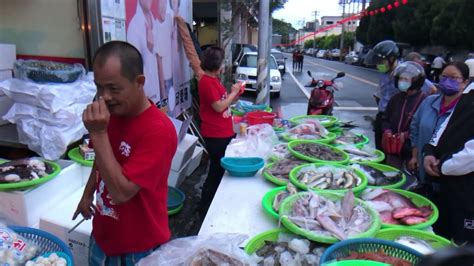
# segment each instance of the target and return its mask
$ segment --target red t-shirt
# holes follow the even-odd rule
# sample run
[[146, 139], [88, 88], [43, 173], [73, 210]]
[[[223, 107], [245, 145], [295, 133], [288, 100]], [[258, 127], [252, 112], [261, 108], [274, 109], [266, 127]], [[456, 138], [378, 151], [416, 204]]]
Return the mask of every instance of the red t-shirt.
[[171, 235], [168, 224], [167, 204], [168, 178], [172, 160], [177, 148], [177, 137], [175, 129], [171, 121], [157, 107], [153, 105], [135, 118], [123, 118], [115, 116], [111, 116], [108, 128], [110, 143], [116, 159], [121, 166], [122, 172], [127, 178], [140, 187], [139, 192], [125, 204], [115, 205], [108, 196], [108, 191], [101, 177], [98, 178], [96, 193], [96, 204], [97, 210], [93, 220], [93, 235], [100, 248], [109, 256], [121, 255], [127, 253], [142, 252], [155, 247], [168, 241]]
[[232, 137], [234, 135], [232, 121], [232, 117], [224, 118], [223, 113], [228, 111], [227, 109], [220, 113], [216, 112], [212, 107], [212, 103], [222, 100], [227, 99], [227, 91], [217, 78], [206, 75], [203, 75], [199, 82], [198, 86], [200, 102], [201, 133], [203, 137], [222, 138]]

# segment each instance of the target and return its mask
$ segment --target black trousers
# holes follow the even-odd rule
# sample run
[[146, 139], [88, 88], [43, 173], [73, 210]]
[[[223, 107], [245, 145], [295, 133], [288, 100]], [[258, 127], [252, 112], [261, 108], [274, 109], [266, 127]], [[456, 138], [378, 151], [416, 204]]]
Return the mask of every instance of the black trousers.
[[440, 80], [439, 77], [442, 72], [442, 69], [438, 69], [434, 68], [433, 71], [433, 82], [439, 83]]
[[208, 175], [205, 181], [202, 189], [201, 200], [201, 211], [204, 216], [206, 213], [213, 199], [225, 171], [225, 169], [221, 167], [220, 162], [221, 158], [225, 157], [225, 151], [227, 146], [234, 137], [230, 137], [228, 138], [204, 138], [205, 142], [206, 148], [209, 154], [209, 159], [210, 163]]
[[382, 124], [383, 112], [378, 112], [376, 115], [373, 125], [374, 134], [375, 142], [376, 149], [380, 150], [384, 150], [382, 148], [382, 134], [383, 136], [382, 128]]

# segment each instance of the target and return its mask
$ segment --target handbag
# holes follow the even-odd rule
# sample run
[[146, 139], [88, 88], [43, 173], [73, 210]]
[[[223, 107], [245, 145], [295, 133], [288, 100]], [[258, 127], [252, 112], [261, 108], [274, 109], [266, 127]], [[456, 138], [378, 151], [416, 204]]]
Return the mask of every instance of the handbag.
[[413, 108], [409, 113], [405, 123], [402, 124], [407, 101], [407, 98], [406, 98], [402, 107], [401, 116], [399, 121], [397, 133], [393, 133], [388, 131], [383, 133], [382, 140], [382, 147], [385, 153], [395, 155], [400, 155], [406, 140], [409, 139], [410, 135], [408, 129], [407, 130], [408, 125], [411, 121], [412, 117], [418, 106], [423, 98], [424, 93], [421, 93], [418, 98]]

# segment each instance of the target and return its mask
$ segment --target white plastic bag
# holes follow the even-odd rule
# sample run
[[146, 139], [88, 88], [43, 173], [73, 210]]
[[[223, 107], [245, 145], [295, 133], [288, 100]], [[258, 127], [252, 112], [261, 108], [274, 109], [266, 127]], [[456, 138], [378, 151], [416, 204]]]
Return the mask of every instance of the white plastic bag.
[[86, 76], [72, 83], [64, 84], [58, 84], [50, 83], [42, 84], [16, 79], [10, 79], [0, 82], [0, 90], [4, 93], [16, 103], [21, 103], [39, 107], [46, 109], [53, 113], [54, 113], [66, 107], [76, 103], [90, 103], [93, 99], [96, 93], [96, 87], [90, 76]]
[[272, 127], [268, 124], [259, 124], [257, 125], [249, 126], [247, 131], [247, 135], [243, 138], [239, 138], [233, 139], [227, 147], [225, 154], [226, 157], [260, 157], [265, 159], [271, 154], [273, 146], [278, 143], [278, 138]]
[[215, 234], [210, 236], [197, 236], [175, 239], [162, 246], [150, 255], [138, 262], [137, 266], [186, 266], [191, 265], [195, 266], [202, 265], [233, 265], [237, 266], [256, 265], [252, 258], [241, 249], [239, 248], [239, 244], [246, 240], [248, 236], [237, 234]]

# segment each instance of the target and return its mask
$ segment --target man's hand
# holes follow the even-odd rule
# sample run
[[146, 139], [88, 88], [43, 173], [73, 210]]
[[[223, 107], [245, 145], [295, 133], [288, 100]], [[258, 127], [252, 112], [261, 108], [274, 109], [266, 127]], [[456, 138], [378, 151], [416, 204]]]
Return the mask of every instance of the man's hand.
[[419, 165], [418, 164], [418, 159], [416, 157], [412, 157], [408, 163], [408, 169], [412, 171], [416, 170], [417, 169]]
[[99, 96], [99, 100], [95, 101], [87, 106], [83, 113], [83, 122], [86, 128], [91, 134], [96, 133], [106, 133], [110, 117], [110, 114], [103, 98]]
[[438, 176], [440, 175], [438, 167], [440, 161], [433, 156], [431, 155], [429, 156], [425, 156], [424, 159], [424, 166], [426, 173], [430, 175], [431, 176]]
[[93, 204], [93, 198], [89, 198], [83, 197], [80, 201], [76, 210], [73, 216], [72, 220], [75, 220], [80, 213], [86, 220], [89, 220], [92, 216], [93, 215], [95, 210], [95, 206]]
[[239, 82], [237, 83], [232, 85], [231, 90], [231, 94], [238, 95], [240, 94], [240, 91], [242, 86], [241, 84], [243, 83]]

